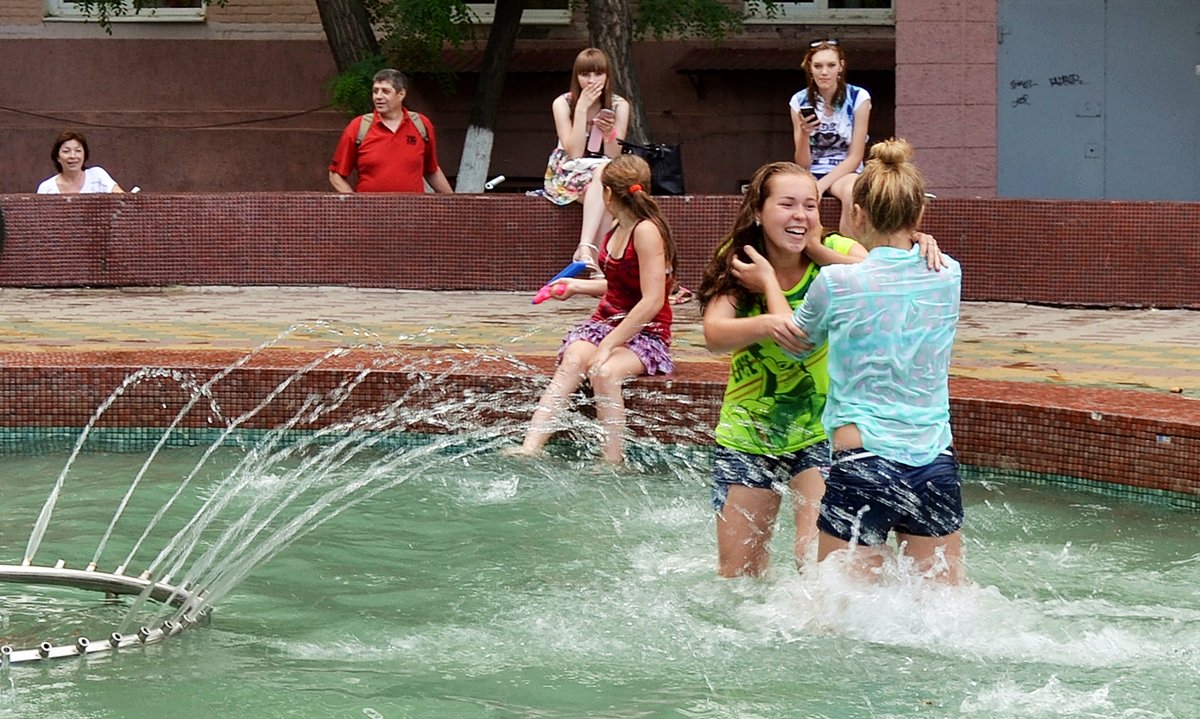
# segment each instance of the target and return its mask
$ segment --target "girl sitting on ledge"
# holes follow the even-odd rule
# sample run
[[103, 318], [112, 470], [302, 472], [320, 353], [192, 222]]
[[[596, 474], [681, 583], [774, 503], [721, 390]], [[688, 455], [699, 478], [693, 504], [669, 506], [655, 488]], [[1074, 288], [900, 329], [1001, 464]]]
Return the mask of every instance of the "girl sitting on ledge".
[[854, 236], [849, 224], [850, 196], [865, 153], [872, 98], [865, 89], [846, 82], [846, 55], [838, 40], [824, 39], [812, 42], [802, 62], [802, 66], [808, 79], [806, 88], [796, 93], [789, 102], [795, 150], [794, 161], [810, 171], [817, 179], [819, 192], [837, 197], [842, 206], [838, 230], [844, 236]]
[[562, 206], [578, 201], [583, 203], [583, 217], [579, 243], [573, 259], [595, 266], [598, 255], [597, 247], [612, 220], [606, 208], [600, 183], [596, 182], [608, 162], [622, 153], [619, 141], [625, 137], [631, 108], [626, 100], [613, 92], [607, 55], [599, 49], [587, 48], [579, 53], [574, 63], [569, 91], [557, 97], [551, 105], [558, 143], [549, 158], [541, 194], [555, 204]]
[[556, 429], [555, 420], [586, 377], [592, 386], [603, 437], [602, 456], [609, 463], [622, 462], [625, 424], [623, 385], [630, 378], [646, 374], [665, 374], [675, 371], [669, 352], [673, 311], [667, 297], [676, 251], [672, 234], [655, 200], [649, 195], [650, 171], [644, 159], [631, 155], [621, 155], [606, 166], [602, 179], [602, 200], [616, 220], [599, 249], [600, 278], [558, 280], [552, 287], [550, 296], [563, 301], [580, 294], [601, 298], [592, 318], [568, 331], [559, 354], [559, 366], [540, 400], [522, 445], [507, 454], [538, 456]]

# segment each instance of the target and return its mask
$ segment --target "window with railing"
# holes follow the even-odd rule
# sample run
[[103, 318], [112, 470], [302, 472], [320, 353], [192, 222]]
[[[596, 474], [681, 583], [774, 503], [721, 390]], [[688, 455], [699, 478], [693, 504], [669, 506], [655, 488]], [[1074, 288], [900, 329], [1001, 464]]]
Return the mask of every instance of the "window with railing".
[[[571, 0], [526, 0], [521, 22], [525, 24], [563, 25], [571, 23]], [[468, 7], [478, 16], [480, 22], [488, 24], [493, 21], [495, 13], [495, 2], [467, 2]]]
[[792, 1], [776, 0], [772, 8], [768, 11], [764, 3], [746, 3], [748, 14], [747, 23], [754, 24], [785, 23], [830, 24], [874, 24], [887, 25], [894, 24], [894, 0], [798, 0]]
[[[132, 2], [126, 2], [124, 12], [119, 15], [110, 12], [110, 18], [113, 22], [146, 21], [192, 21], [204, 19], [205, 13], [204, 0], [144, 0], [140, 9], [136, 11]], [[45, 0], [45, 17], [53, 19], [75, 20], [94, 19], [98, 16], [94, 7], [89, 11], [83, 4], [66, 0]]]

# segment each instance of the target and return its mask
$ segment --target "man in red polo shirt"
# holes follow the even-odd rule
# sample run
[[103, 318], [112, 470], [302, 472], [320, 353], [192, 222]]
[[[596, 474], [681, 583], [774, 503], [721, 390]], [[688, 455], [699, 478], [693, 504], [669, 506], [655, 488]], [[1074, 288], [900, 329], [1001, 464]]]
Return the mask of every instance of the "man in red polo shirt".
[[[364, 133], [362, 124], [368, 121], [366, 117], [355, 118], [345, 127], [329, 168], [329, 181], [337, 192], [424, 192], [424, 181], [438, 193], [453, 193], [452, 189], [438, 164], [433, 124], [425, 116], [404, 109], [403, 104], [407, 89], [407, 79], [398, 70], [386, 69], [378, 72], [373, 78], [372, 95], [374, 112]], [[358, 179], [356, 185], [350, 184], [350, 175], [357, 171]]]

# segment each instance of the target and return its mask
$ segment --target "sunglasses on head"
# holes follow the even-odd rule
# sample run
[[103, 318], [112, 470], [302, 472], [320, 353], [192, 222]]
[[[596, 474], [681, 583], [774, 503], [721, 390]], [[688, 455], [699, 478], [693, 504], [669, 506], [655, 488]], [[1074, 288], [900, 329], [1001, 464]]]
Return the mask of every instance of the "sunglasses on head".
[[823, 45], [838, 46], [840, 42], [836, 39], [829, 38], [831, 39], [825, 39], [815, 40], [810, 43], [810, 48], [815, 48]]

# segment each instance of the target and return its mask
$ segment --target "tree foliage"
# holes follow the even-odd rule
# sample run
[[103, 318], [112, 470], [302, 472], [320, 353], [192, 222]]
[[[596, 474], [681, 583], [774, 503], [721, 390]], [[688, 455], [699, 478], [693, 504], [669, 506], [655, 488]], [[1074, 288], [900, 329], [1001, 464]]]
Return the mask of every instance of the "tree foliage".
[[447, 47], [460, 48], [465, 42], [475, 39], [475, 30], [480, 20], [464, 0], [363, 0], [379, 34], [384, 54], [395, 67], [402, 68], [407, 72], [419, 71], [443, 74], [451, 72], [442, 54]]
[[332, 107], [354, 115], [363, 114], [372, 110], [371, 95], [374, 75], [380, 70], [388, 67], [388, 61], [381, 55], [372, 55], [356, 62], [344, 71], [333, 77], [329, 84]]
[[774, 0], [748, 0], [745, 4], [746, 12], [741, 12], [718, 0], [640, 0], [636, 5], [635, 33], [638, 38], [653, 37], [659, 40], [671, 35], [702, 38], [718, 41], [730, 34], [738, 32], [748, 14], [760, 12], [771, 18], [777, 13]]
[[[144, 12], [148, 13], [164, 6], [160, 0], [72, 0], [86, 17], [94, 18], [107, 34], [112, 34], [111, 23], [112, 19], [132, 14], [138, 15]], [[211, 4], [225, 7], [228, 0], [205, 0]]]

